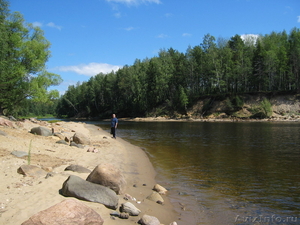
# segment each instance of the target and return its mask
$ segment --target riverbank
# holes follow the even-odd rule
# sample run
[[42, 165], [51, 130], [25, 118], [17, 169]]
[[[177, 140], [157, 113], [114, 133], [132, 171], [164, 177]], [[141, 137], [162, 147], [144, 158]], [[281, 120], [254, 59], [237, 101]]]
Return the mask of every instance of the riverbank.
[[[169, 201], [167, 196], [162, 196], [164, 200], [163, 205], [149, 200], [146, 198], [153, 192], [152, 188], [156, 184], [155, 177], [156, 173], [151, 163], [143, 150], [119, 138], [113, 140], [107, 132], [96, 126], [78, 122], [59, 122], [54, 124], [50, 124], [46, 122], [26, 120], [22, 122], [8, 122], [0, 124], [0, 143], [1, 141], [0, 153], [1, 163], [0, 168], [1, 172], [0, 176], [2, 185], [0, 187], [0, 224], [20, 224], [28, 219], [35, 214], [69, 198], [62, 196], [59, 192], [63, 184], [70, 175], [75, 175], [85, 179], [90, 174], [65, 171], [66, 167], [72, 164], [82, 166], [92, 171], [98, 165], [104, 163], [110, 163], [120, 170], [124, 176], [127, 183], [126, 189], [124, 194], [118, 195], [119, 201], [119, 206], [129, 200], [123, 199], [126, 193], [136, 199], [131, 201], [141, 212], [139, 216], [130, 216], [128, 220], [110, 216], [112, 210], [99, 203], [84, 201], [80, 201], [85, 205], [97, 212], [103, 219], [105, 224], [131, 224], [135, 223], [145, 214], [156, 217], [163, 224], [168, 224], [179, 219]], [[47, 127], [57, 132], [73, 133], [78, 132], [84, 134], [90, 140], [90, 145], [81, 148], [56, 143], [61, 139], [55, 136], [46, 137], [42, 136], [34, 135], [28, 132], [31, 128], [39, 126]], [[20, 166], [28, 164], [29, 160], [31, 165], [35, 165], [43, 169], [48, 172], [49, 176], [45, 177], [33, 177], [20, 175], [17, 171]], [[14, 151], [30, 152], [30, 159], [28, 156], [18, 157], [12, 154], [10, 154]], [[92, 147], [95, 151], [90, 152], [86, 151]]]

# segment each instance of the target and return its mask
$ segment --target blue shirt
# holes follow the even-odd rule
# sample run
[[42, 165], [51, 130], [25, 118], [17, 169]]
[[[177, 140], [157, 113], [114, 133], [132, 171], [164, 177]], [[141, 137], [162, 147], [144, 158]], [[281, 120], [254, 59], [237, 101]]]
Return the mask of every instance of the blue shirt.
[[118, 122], [118, 119], [116, 118], [112, 118], [111, 121], [111, 127], [115, 127]]

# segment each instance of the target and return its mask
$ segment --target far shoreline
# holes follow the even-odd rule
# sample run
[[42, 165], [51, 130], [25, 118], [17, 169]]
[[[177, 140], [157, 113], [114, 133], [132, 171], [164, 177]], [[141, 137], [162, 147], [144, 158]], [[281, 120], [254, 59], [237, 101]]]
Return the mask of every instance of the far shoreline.
[[[283, 116], [281, 117], [274, 117], [261, 119], [243, 118], [237, 118], [233, 117], [229, 118], [195, 118], [191, 117], [181, 118], [169, 118], [167, 117], [160, 116], [156, 117], [122, 117], [118, 118], [119, 121], [132, 122], [300, 122], [300, 117], [294, 117], [296, 118]], [[72, 121], [77, 122], [84, 121], [82, 122], [91, 121], [98, 121], [109, 122], [111, 118], [73, 118], [65, 119], [57, 118], [53, 118], [53, 120], [58, 119], [64, 121]]]

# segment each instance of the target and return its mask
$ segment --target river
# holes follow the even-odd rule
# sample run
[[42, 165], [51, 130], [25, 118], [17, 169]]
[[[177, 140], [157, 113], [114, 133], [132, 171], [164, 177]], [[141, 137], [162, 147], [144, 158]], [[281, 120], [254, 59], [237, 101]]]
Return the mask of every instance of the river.
[[[144, 149], [148, 155], [157, 172], [156, 180], [163, 186], [169, 189], [169, 197], [181, 217], [177, 224], [237, 224], [241, 225], [250, 224], [300, 224], [300, 172], [299, 168], [300, 158], [300, 123], [294, 122], [152, 122], [126, 122], [120, 121], [116, 135]], [[109, 127], [109, 122], [100, 122], [99, 126], [108, 131]]]

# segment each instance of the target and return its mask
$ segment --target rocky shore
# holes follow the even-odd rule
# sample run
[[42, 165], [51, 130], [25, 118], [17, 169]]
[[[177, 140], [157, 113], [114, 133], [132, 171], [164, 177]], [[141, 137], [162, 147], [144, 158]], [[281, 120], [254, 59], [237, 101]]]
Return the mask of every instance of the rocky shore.
[[4, 118], [0, 117], [0, 155], [1, 159], [0, 213], [0, 224], [65, 224], [69, 221], [74, 224], [180, 224], [179, 218], [168, 199], [167, 187], [161, 187], [155, 180], [155, 171], [147, 156], [143, 150], [119, 138], [114, 139], [106, 132], [96, 126], [78, 122], [64, 122], [50, 123], [43, 121], [31, 120], [17, 121], [13, 122]]

